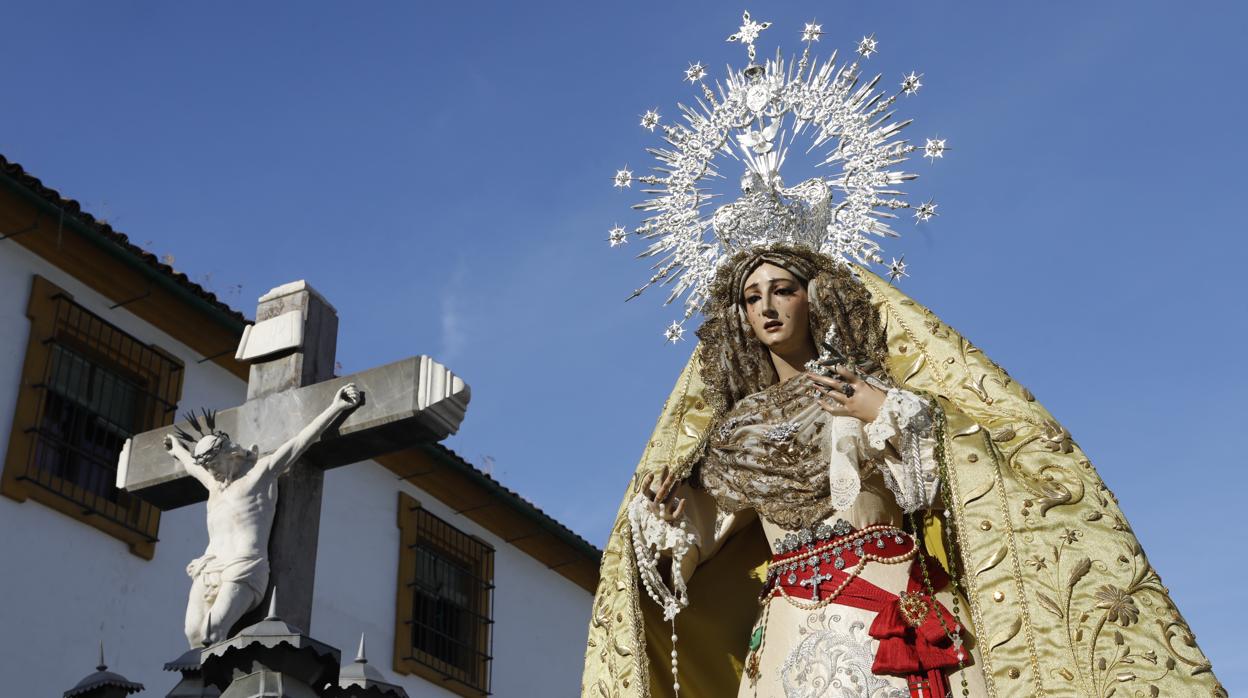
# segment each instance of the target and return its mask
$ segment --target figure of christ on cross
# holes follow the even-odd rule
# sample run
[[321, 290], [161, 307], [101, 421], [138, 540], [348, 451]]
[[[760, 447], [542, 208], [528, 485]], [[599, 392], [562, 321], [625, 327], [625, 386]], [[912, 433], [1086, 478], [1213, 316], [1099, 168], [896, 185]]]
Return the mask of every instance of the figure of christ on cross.
[[205, 554], [188, 564], [187, 573], [193, 579], [183, 629], [192, 649], [225, 640], [234, 624], [263, 600], [269, 580], [269, 540], [277, 504], [278, 478], [303, 456], [331, 425], [361, 404], [362, 393], [350, 382], [338, 390], [332, 403], [298, 433], [269, 454], [261, 457], [256, 446], [245, 448], [210, 424], [191, 452], [179, 437], [165, 436], [164, 445], [185, 470], [208, 490], [207, 525], [209, 541]]

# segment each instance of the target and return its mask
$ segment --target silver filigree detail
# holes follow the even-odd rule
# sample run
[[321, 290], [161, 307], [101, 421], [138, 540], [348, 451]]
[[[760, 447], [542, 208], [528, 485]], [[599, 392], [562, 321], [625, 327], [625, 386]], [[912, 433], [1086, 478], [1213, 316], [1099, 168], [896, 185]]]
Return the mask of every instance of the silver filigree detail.
[[719, 440], [726, 441], [730, 440], [734, 431], [743, 420], [742, 416], [732, 416], [724, 420], [719, 427], [718, 432]]
[[865, 58], [870, 58], [873, 54], [878, 52], [878, 42], [874, 34], [862, 38], [857, 47], [857, 53]]
[[685, 330], [683, 326], [679, 322], [673, 321], [665, 330], [663, 334], [667, 342], [674, 344], [680, 341], [683, 337]]
[[888, 275], [891, 282], [895, 282], [908, 275], [906, 270], [907, 266], [904, 261], [904, 257], [900, 259], [893, 258], [888, 265]]
[[653, 109], [645, 112], [641, 119], [640, 123], [641, 127], [653, 132], [659, 124], [660, 119], [660, 115], [657, 110]]
[[931, 198], [915, 209], [914, 215], [918, 222], [927, 222], [937, 215], [936, 210], [938, 206]]
[[[620, 189], [640, 181], [648, 198], [635, 205], [646, 217], [631, 231], [648, 243], [639, 256], [654, 258], [653, 273], [633, 296], [652, 286], [667, 286], [666, 304], [682, 300], [684, 320], [703, 310], [709, 300], [709, 286], [720, 263], [734, 252], [780, 241], [809, 248], [846, 262], [885, 266], [880, 240], [899, 236], [890, 225], [900, 209], [912, 209], [900, 187], [917, 176], [900, 167], [919, 148], [901, 135], [910, 120], [893, 120], [896, 99], [921, 87], [917, 71], [904, 76], [900, 92], [887, 94], [879, 77], [861, 79], [858, 60], [838, 63], [835, 54], [823, 63], [809, 55], [810, 44], [822, 35], [822, 26], [811, 20], [801, 33], [807, 49], [799, 59], [778, 56], [759, 65], [753, 63], [754, 44], [770, 23], [755, 21], [747, 12], [730, 40], [744, 44], [751, 53], [751, 63], [743, 69], [731, 69], [723, 79], [711, 84], [701, 63], [690, 63], [684, 78], [696, 87], [693, 106], [678, 104], [675, 117], [660, 121], [657, 108], [646, 112], [641, 123], [661, 136], [663, 142], [650, 149], [657, 162], [652, 174], [636, 177], [627, 166], [616, 173], [613, 184]], [[790, 153], [809, 153], [822, 174], [791, 186], [785, 184], [780, 171]], [[931, 138], [921, 150], [931, 160], [944, 156], [945, 140]], [[873, 33], [859, 42], [858, 52], [867, 58], [879, 50]], [[743, 168], [738, 192], [723, 191], [735, 175], [724, 167]], [[919, 221], [931, 220], [933, 204], [915, 214]]]
[[855, 621], [849, 624], [848, 632], [838, 632], [835, 625], [811, 629], [781, 665], [781, 681], [786, 698], [827, 698], [834, 696], [841, 698], [908, 698], [909, 692], [893, 685], [883, 677], [875, 675], [871, 669], [875, 658], [871, 640], [862, 622]]
[[787, 442], [799, 429], [797, 422], [783, 422], [767, 429], [763, 431], [762, 435], [767, 440], [774, 443], [780, 443]]
[[737, 42], [747, 45], [748, 56], [752, 63], [756, 57], [755, 43], [762, 31], [770, 27], [771, 22], [763, 22], [761, 23], [753, 21], [748, 11], [743, 12], [742, 23], [737, 32], [728, 37], [726, 41], [733, 42]]
[[901, 84], [901, 91], [907, 95], [912, 95], [917, 93], [922, 86], [921, 78], [923, 74], [916, 74], [913, 70], [911, 73], [903, 77]]

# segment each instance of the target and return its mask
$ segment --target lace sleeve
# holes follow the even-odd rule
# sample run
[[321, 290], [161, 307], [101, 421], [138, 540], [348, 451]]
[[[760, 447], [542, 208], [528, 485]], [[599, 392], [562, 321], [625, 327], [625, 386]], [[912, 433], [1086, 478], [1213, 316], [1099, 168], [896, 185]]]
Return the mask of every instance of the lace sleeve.
[[875, 462], [902, 509], [907, 513], [930, 507], [934, 501], [939, 487], [930, 409], [922, 399], [907, 390], [890, 389], [875, 421], [864, 425], [865, 455]]
[[[683, 520], [678, 524], [670, 523], [659, 516], [656, 504], [641, 492], [629, 503], [628, 518], [630, 525], [636, 562], [640, 578], [649, 596], [664, 609], [664, 620], [671, 620], [689, 604], [684, 570], [684, 562], [690, 551], [700, 544], [699, 535], [689, 531], [688, 522]], [[665, 555], [672, 559], [672, 587], [667, 586], [659, 569], [660, 562]]]

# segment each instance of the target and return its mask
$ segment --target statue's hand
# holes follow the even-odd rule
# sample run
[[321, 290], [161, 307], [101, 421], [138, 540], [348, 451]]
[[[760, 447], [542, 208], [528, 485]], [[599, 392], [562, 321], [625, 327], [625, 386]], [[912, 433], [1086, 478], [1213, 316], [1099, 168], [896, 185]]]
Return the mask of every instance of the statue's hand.
[[363, 394], [353, 383], [348, 383], [341, 388], [336, 395], [335, 400], [335, 407], [342, 411], [353, 409], [362, 404]]
[[653, 488], [654, 480], [654, 473], [649, 473], [641, 483], [640, 488], [655, 505], [659, 515], [663, 520], [672, 523], [680, 520], [685, 508], [686, 500], [672, 496], [678, 483], [677, 479], [674, 474], [670, 475], [666, 466], [660, 475], [660, 481], [657, 488]]
[[[836, 377], [829, 377], [807, 372], [806, 376], [814, 383], [821, 396], [818, 402], [825, 411], [832, 414], [847, 414], [860, 420], [865, 423], [870, 423], [875, 420], [887, 394], [869, 383], [845, 366], [835, 366]], [[828, 402], [824, 397], [828, 398], [833, 402]]]

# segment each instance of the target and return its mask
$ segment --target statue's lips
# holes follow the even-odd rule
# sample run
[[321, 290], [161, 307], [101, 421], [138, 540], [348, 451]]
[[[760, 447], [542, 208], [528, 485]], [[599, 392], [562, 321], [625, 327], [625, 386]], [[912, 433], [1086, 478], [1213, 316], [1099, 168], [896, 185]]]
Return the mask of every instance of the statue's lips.
[[763, 329], [767, 332], [771, 332], [779, 329], [783, 327], [783, 322], [776, 320], [772, 320], [765, 323]]

